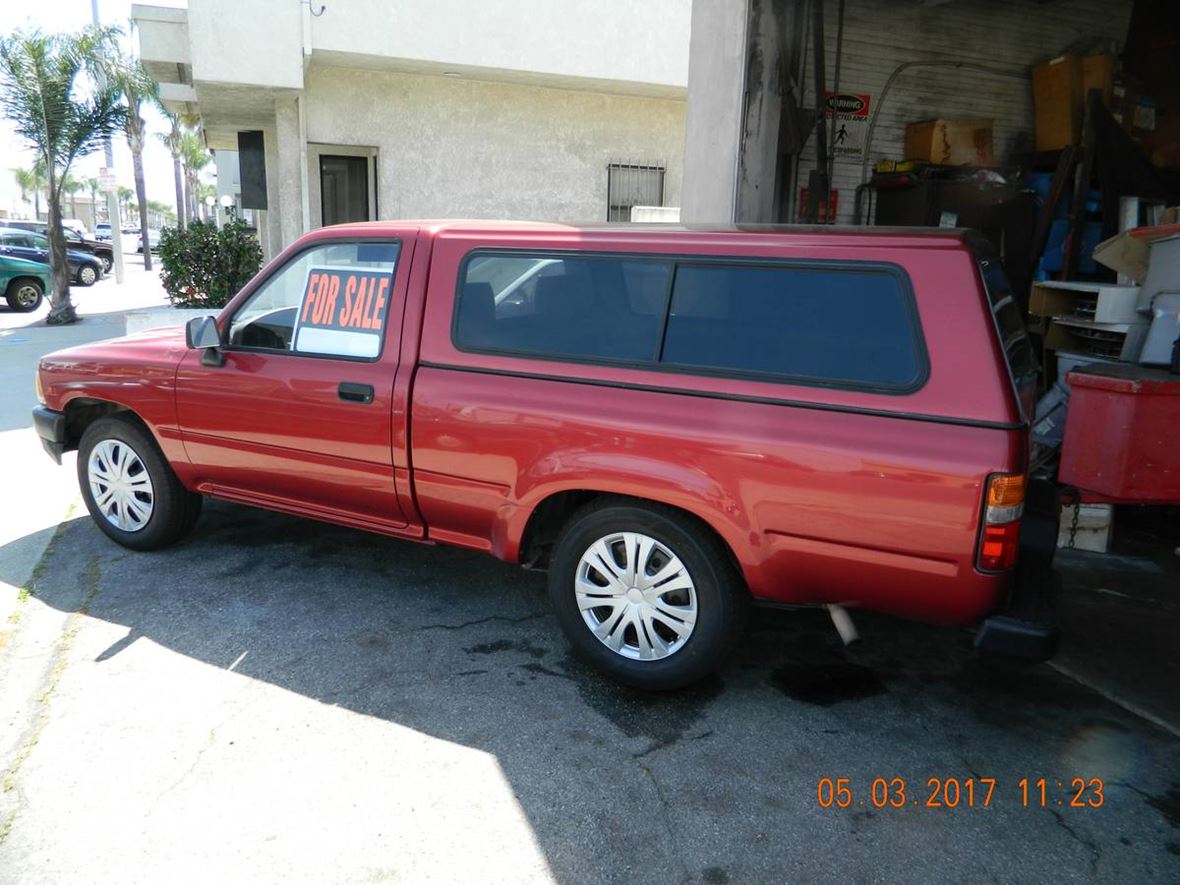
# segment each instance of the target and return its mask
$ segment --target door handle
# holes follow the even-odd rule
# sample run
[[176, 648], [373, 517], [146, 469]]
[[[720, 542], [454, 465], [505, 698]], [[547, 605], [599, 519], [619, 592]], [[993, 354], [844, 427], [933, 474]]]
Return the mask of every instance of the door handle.
[[348, 382], [340, 382], [338, 389], [338, 395], [341, 400], [366, 404], [371, 403], [374, 397], [374, 389], [372, 385], [360, 383]]

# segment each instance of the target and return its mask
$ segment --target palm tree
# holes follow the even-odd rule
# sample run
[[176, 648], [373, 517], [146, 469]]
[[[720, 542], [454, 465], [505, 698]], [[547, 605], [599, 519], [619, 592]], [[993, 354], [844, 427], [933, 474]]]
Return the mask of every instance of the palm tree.
[[98, 195], [100, 187], [100, 182], [98, 178], [92, 176], [84, 179], [83, 183], [89, 195], [95, 223], [98, 224]]
[[62, 176], [62, 183], [61, 188], [63, 192], [69, 196], [70, 209], [72, 218], [78, 218], [77, 205], [76, 201], [77, 195], [85, 186], [83, 182], [75, 178], [67, 173]]
[[185, 206], [185, 197], [181, 153], [182, 133], [180, 117], [166, 108], [162, 102], [157, 99], [156, 103], [160, 112], [168, 122], [170, 127], [168, 133], [157, 133], [155, 137], [169, 148], [173, 158], [176, 211], [179, 228], [184, 230]]
[[35, 214], [39, 219], [40, 211], [40, 195], [42, 182], [38, 176], [38, 170], [36, 166], [30, 169], [20, 168], [13, 168], [12, 171], [21, 193], [22, 202], [27, 202], [29, 198], [29, 193], [32, 192], [35, 206]]
[[173, 209], [165, 203], [159, 201], [149, 200], [148, 205], [149, 211], [156, 214], [159, 218], [163, 220], [166, 226], [175, 226], [177, 216]]
[[124, 131], [133, 162], [135, 193], [137, 202], [145, 270], [152, 270], [151, 252], [148, 235], [148, 212], [143, 160], [143, 149], [147, 126], [141, 116], [142, 106], [145, 101], [155, 102], [158, 97], [158, 86], [138, 60], [121, 55], [111, 64], [111, 78], [113, 85], [118, 87], [124, 96], [127, 112], [124, 118]]
[[119, 104], [117, 91], [100, 76], [82, 76], [98, 73], [113, 50], [117, 29], [91, 26], [75, 34], [46, 34], [38, 30], [18, 30], [0, 40], [0, 111], [14, 123], [15, 132], [31, 144], [45, 169], [48, 200], [51, 282], [49, 325], [76, 322], [69, 289], [69, 275], [61, 209], [62, 185], [74, 161], [98, 148], [106, 137], [121, 125], [125, 110]]
[[133, 201], [136, 197], [135, 190], [123, 186], [118, 186], [116, 191], [121, 214], [128, 217], [132, 216]]
[[199, 219], [199, 207], [197, 203], [197, 195], [200, 171], [208, 165], [212, 159], [211, 155], [206, 151], [199, 136], [192, 132], [184, 132], [181, 137], [181, 156], [185, 167], [186, 187], [186, 204], [189, 218], [195, 220]]

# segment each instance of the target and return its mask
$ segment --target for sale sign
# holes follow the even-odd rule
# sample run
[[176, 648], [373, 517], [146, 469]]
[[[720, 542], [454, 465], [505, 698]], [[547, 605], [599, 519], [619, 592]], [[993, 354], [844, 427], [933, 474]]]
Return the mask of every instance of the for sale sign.
[[390, 291], [391, 275], [389, 271], [328, 266], [309, 269], [297, 318], [294, 350], [298, 352], [373, 358], [380, 353]]
[[830, 91], [825, 93], [824, 117], [829, 121], [834, 118], [834, 126], [829, 131], [831, 140], [830, 144], [836, 157], [860, 157], [864, 146], [865, 137], [871, 112], [871, 95], [856, 93], [837, 93]]

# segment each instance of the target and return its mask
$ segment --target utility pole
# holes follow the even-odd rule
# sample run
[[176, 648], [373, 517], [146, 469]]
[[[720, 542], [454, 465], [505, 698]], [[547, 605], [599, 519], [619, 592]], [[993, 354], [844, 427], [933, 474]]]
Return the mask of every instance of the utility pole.
[[[121, 238], [121, 222], [116, 191], [112, 189], [107, 192], [107, 200], [108, 218], [111, 228], [113, 256], [113, 261], [116, 283], [121, 285], [124, 281], [124, 265]], [[112, 138], [108, 135], [104, 140], [104, 150], [106, 167], [109, 175], [114, 176], [114, 161]], [[96, 26], [100, 24], [98, 5], [98, 0], [91, 0], [93, 22]]]

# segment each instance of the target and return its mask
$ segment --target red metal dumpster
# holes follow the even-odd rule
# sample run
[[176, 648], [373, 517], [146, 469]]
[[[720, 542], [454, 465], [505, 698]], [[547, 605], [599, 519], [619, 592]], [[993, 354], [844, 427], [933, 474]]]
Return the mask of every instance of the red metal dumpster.
[[1058, 481], [1125, 503], [1180, 504], [1180, 375], [1131, 364], [1085, 366], [1070, 372], [1067, 377], [1071, 388]]

